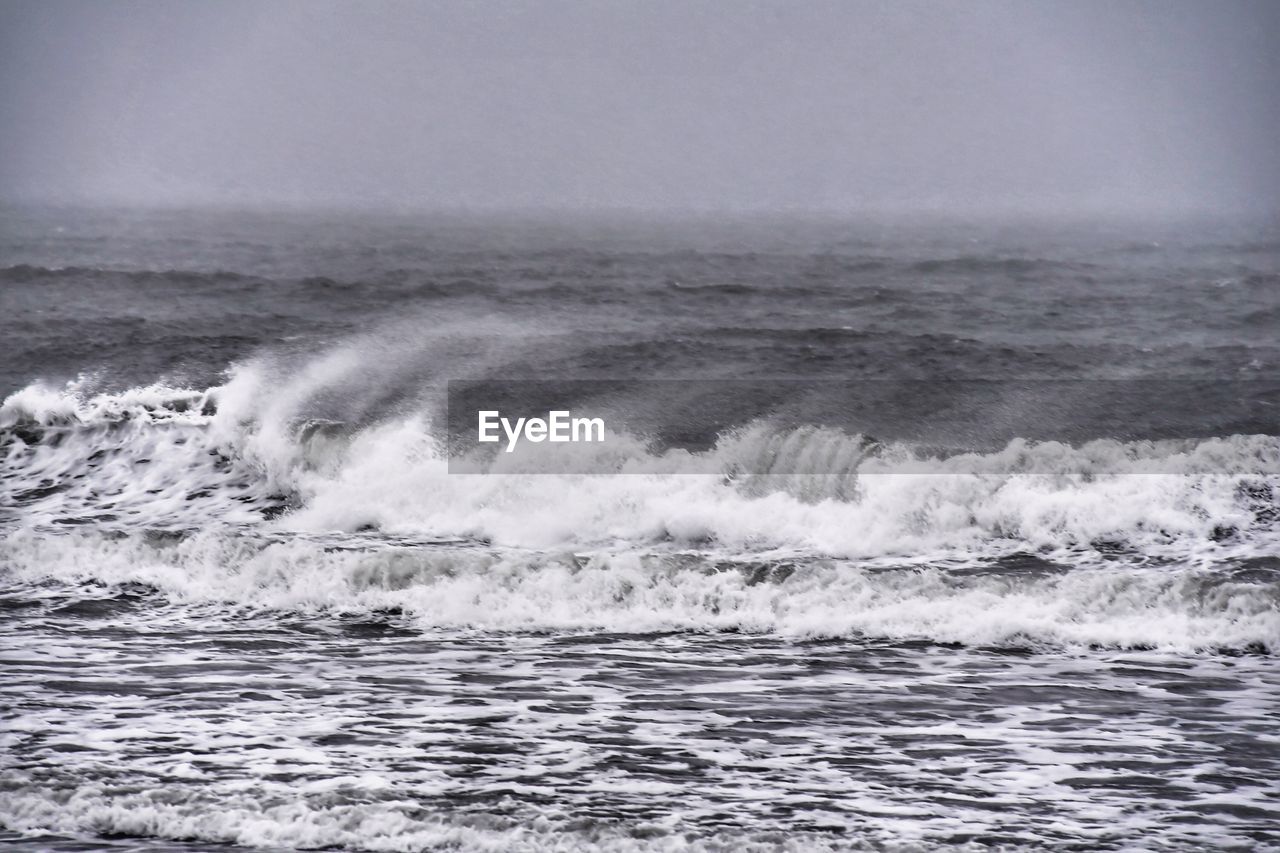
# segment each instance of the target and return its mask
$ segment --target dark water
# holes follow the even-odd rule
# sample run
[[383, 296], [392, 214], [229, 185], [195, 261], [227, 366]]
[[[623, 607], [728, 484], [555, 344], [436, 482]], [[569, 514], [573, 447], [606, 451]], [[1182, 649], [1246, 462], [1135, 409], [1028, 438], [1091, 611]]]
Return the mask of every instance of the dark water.
[[[1280, 385], [1280, 230], [1271, 222], [1043, 222], [495, 216], [409, 217], [8, 209], [0, 215], [0, 741], [0, 839], [30, 849], [936, 849], [1280, 849], [1280, 669]], [[451, 469], [439, 419], [446, 382], [603, 379], [629, 389], [620, 443], [554, 473], [517, 474], [492, 454]], [[687, 416], [728, 412], [729, 429], [679, 441]]]
[[307, 351], [396, 318], [414, 321], [405, 334], [428, 339], [460, 320], [542, 343], [536, 361], [494, 358], [488, 376], [508, 371], [705, 379], [773, 375], [830, 378], [1048, 377], [1251, 376], [1276, 363], [1280, 317], [1280, 238], [1274, 223], [992, 223], [694, 219], [666, 222], [618, 217], [560, 222], [516, 217], [351, 219], [314, 215], [38, 212], [9, 210], [2, 220], [3, 333], [9, 344], [1, 388], [6, 394], [40, 378], [64, 380], [85, 371], [105, 371], [113, 387], [179, 377], [195, 388], [215, 384], [229, 363], [263, 348]]

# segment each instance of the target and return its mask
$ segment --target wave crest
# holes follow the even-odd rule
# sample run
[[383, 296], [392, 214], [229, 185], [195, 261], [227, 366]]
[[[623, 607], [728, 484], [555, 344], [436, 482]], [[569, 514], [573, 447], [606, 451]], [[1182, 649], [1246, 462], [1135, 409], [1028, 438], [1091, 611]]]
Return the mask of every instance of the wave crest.
[[371, 397], [331, 403], [335, 379], [358, 386], [362, 374], [338, 353], [281, 384], [261, 366], [244, 367], [221, 387], [197, 391], [156, 386], [90, 396], [75, 387], [60, 392], [34, 385], [10, 397], [0, 408], [0, 466], [8, 521], [24, 526], [94, 523], [120, 527], [201, 527], [213, 521], [315, 532], [377, 530], [389, 535], [474, 538], [517, 548], [614, 543], [716, 546], [730, 551], [779, 549], [843, 557], [910, 556], [942, 552], [973, 553], [1010, 543], [1028, 549], [1130, 550], [1137, 555], [1193, 555], [1209, 547], [1274, 548], [1280, 480], [1280, 438], [1259, 435], [1171, 441], [1095, 441], [1079, 446], [1017, 439], [995, 453], [948, 453], [811, 426], [782, 429], [760, 421], [723, 435], [708, 451], [656, 450], [628, 435], [609, 446], [579, 445], [581, 469], [539, 468], [537, 457], [503, 454], [450, 461], [433, 427], [430, 405], [389, 406]]

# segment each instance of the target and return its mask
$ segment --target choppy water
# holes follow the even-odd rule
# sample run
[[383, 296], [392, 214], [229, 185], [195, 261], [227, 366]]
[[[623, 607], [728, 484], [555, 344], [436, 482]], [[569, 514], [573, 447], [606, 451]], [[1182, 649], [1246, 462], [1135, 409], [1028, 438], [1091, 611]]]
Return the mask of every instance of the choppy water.
[[[1272, 223], [987, 223], [285, 216], [13, 209], [0, 215], [0, 612], [0, 839], [32, 849], [283, 847], [374, 849], [928, 849], [941, 846], [1078, 849], [1280, 848], [1280, 511], [1280, 234]], [[448, 379], [831, 379], [799, 407], [760, 392], [630, 398], [631, 436], [591, 463], [620, 473], [508, 474], [499, 456], [450, 474], [438, 412]], [[998, 406], [950, 404], [935, 418], [846, 398], [848, 380], [900, 383], [925, 379], [1009, 382]], [[735, 429], [690, 439], [681, 417], [734, 397]], [[1072, 394], [1047, 409], [1044, 388]]]

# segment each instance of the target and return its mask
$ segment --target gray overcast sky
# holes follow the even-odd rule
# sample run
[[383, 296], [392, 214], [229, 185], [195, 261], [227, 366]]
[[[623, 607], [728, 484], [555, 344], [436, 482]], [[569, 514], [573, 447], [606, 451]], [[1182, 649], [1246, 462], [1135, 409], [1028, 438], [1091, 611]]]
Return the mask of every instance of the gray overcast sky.
[[391, 3], [0, 0], [0, 197], [146, 203], [308, 203], [406, 206], [875, 209], [926, 208], [1157, 209], [1275, 207], [1280, 192], [1280, 3], [1273, 0], [1137, 0], [749, 2], [447, 2]]

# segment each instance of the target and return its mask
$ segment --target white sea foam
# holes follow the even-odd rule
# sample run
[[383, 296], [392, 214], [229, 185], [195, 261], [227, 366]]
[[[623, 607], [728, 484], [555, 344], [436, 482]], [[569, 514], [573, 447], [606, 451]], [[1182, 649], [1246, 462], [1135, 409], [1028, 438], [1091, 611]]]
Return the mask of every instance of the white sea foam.
[[11, 579], [36, 584], [52, 578], [68, 583], [148, 584], [180, 603], [225, 605], [240, 609], [360, 613], [401, 610], [424, 629], [653, 632], [726, 630], [769, 633], [796, 638], [853, 637], [991, 645], [1152, 647], [1170, 650], [1280, 648], [1280, 583], [1230, 575], [1217, 569], [1077, 566], [1069, 570], [969, 571], [939, 567], [888, 567], [843, 561], [716, 559], [697, 553], [545, 553], [450, 545], [355, 547], [297, 537], [272, 542], [211, 532], [160, 544], [145, 536], [107, 537], [89, 533], [52, 537], [20, 531], [0, 542], [0, 559]]
[[1089, 547], [1097, 541], [1193, 557], [1220, 539], [1274, 543], [1273, 515], [1280, 475], [1280, 438], [1237, 435], [1194, 442], [1095, 441], [1080, 447], [1015, 440], [999, 452], [939, 458], [899, 444], [869, 450], [863, 438], [813, 426], [781, 431], [760, 423], [732, 433], [706, 452], [649, 452], [640, 441], [621, 438], [608, 446], [576, 445], [582, 471], [612, 470], [615, 474], [527, 473], [537, 461], [519, 453], [457, 460], [451, 472], [426, 409], [401, 411], [364, 425], [313, 417], [307, 404], [352, 368], [341, 351], [311, 366], [298, 380], [277, 388], [263, 369], [248, 366], [222, 387], [200, 392], [154, 387], [88, 398], [31, 387], [7, 399], [0, 413], [6, 429], [3, 487], [26, 524], [92, 519], [158, 526], [205, 525], [212, 519], [253, 522], [272, 500], [293, 507], [276, 525], [296, 531], [351, 531], [372, 527], [394, 535], [476, 538], [515, 548], [670, 542], [746, 550], [789, 549], [832, 556], [865, 557], [989, 549]]
[[[937, 457], [903, 445], [873, 447], [860, 437], [814, 426], [781, 431], [759, 423], [735, 432], [706, 452], [650, 452], [638, 439], [579, 446], [583, 471], [611, 469], [615, 474], [527, 473], [538, 460], [518, 453], [468, 458], [451, 472], [424, 404], [397, 408], [363, 423], [373, 403], [341, 399], [349, 420], [319, 419], [315, 403], [364, 369], [358, 357], [339, 349], [282, 384], [264, 365], [246, 365], [222, 387], [200, 391], [153, 386], [111, 395], [31, 387], [0, 406], [0, 492], [7, 510], [2, 564], [24, 577], [148, 582], [180, 598], [277, 607], [403, 608], [426, 626], [554, 630], [747, 630], [798, 636], [869, 636], [958, 642], [1141, 645], [1174, 648], [1280, 646], [1274, 581], [1232, 579], [1232, 567], [1266, 559], [1280, 548], [1276, 519], [1280, 440], [1266, 436], [1235, 436], [1191, 442], [1093, 442], [1080, 447], [1016, 440], [998, 452]], [[1021, 552], [1074, 569], [1067, 573], [949, 573], [947, 566], [990, 566]], [[183, 530], [179, 544], [152, 544], [145, 530]], [[765, 583], [744, 568], [747, 562], [767, 567]], [[420, 544], [439, 540], [473, 542], [471, 547]], [[49, 530], [85, 529], [75, 536]]]
[[[838, 839], [828, 834], [733, 831], [708, 838], [686, 838], [675, 828], [656, 824], [630, 834], [604, 826], [572, 832], [547, 820], [510, 821], [480, 816], [453, 820], [422, 815], [418, 803], [406, 798], [387, 802], [326, 804], [319, 795], [311, 803], [286, 791], [219, 791], [215, 796], [174, 798], [158, 791], [124, 796], [114, 795], [97, 786], [87, 786], [68, 797], [62, 792], [28, 789], [9, 797], [0, 814], [9, 826], [47, 838], [49, 832], [94, 836], [117, 835], [239, 845], [252, 848], [335, 849], [396, 852], [425, 850], [508, 851], [524, 853], [599, 851], [622, 853], [657, 850], [690, 853], [851, 850], [919, 850], [911, 845], [887, 845]], [[371, 788], [367, 780], [351, 780], [362, 788]], [[432, 792], [417, 790], [415, 796], [429, 796]]]

